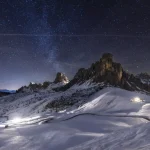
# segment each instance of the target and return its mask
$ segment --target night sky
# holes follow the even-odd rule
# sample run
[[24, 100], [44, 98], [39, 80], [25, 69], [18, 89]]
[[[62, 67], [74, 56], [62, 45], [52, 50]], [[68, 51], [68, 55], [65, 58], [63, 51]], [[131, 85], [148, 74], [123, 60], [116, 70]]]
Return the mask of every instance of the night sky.
[[150, 0], [0, 0], [0, 89], [17, 89], [23, 85], [27, 85], [30, 81], [35, 82], [42, 82], [46, 80], [53, 81], [57, 72], [63, 72], [71, 79], [75, 74], [79, 68], [83, 67], [87, 68], [93, 62], [97, 61], [105, 51], [113, 54], [115, 61], [120, 62], [127, 71], [134, 73], [146, 72], [150, 73]]

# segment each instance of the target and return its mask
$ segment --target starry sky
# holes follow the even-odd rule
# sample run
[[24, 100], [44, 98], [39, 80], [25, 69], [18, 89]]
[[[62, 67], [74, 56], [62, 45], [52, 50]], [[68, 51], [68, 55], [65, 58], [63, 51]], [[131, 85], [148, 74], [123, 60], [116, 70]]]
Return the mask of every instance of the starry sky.
[[100, 59], [101, 55], [105, 52], [113, 53], [115, 61], [120, 62], [123, 66], [125, 70], [135, 74], [142, 72], [146, 72], [150, 73], [150, 17], [150, 0], [0, 0], [0, 89], [17, 89], [23, 85], [27, 85], [30, 81], [40, 83], [47, 80], [49, 81], [53, 81], [57, 72], [63, 72], [71, 79], [75, 74], [79, 68], [83, 67], [87, 68], [92, 63]]

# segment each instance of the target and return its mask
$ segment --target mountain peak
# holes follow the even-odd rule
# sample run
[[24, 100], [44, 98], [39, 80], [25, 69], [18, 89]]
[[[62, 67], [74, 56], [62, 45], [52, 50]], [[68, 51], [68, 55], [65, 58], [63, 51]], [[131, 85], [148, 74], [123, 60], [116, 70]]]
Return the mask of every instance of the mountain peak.
[[102, 59], [105, 60], [109, 60], [113, 61], [113, 55], [110, 53], [105, 53], [102, 55]]
[[113, 55], [109, 53], [104, 53], [100, 59], [100, 60], [92, 64], [89, 69], [81, 68], [80, 68], [74, 77], [67, 86], [67, 88], [71, 87], [72, 85], [85, 82], [88, 80], [95, 83], [99, 83], [103, 82], [107, 84], [107, 83], [113, 86], [117, 86], [127, 90], [134, 91], [134, 90], [139, 91], [144, 91], [150, 92], [150, 86], [141, 82], [140, 78], [124, 71], [122, 65], [113, 61]]
[[61, 83], [59, 82], [68, 83], [69, 81], [69, 80], [66, 75], [60, 72], [58, 72], [54, 81], [54, 83]]
[[114, 84], [119, 84], [121, 81], [122, 76], [123, 72], [123, 70], [121, 64], [114, 62], [113, 61], [113, 55], [109, 53], [106, 53], [102, 55], [102, 58], [100, 58], [100, 61], [98, 61], [92, 64], [90, 68], [86, 69], [82, 68], [78, 70], [77, 74], [75, 75], [75, 79], [79, 81], [82, 81], [91, 79], [95, 82], [101, 82], [105, 81]]

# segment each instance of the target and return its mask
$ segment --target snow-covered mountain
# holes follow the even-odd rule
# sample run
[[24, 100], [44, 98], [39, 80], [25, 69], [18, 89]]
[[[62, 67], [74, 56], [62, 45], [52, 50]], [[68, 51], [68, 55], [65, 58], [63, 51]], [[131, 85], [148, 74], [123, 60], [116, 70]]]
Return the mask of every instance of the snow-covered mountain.
[[142, 83], [147, 84], [149, 85], [150, 83], [150, 75], [147, 73], [141, 73], [136, 76], [139, 78], [140, 78]]
[[17, 91], [13, 90], [1, 89], [0, 92], [0, 97], [5, 96], [11, 94], [13, 94]]
[[17, 91], [13, 90], [1, 89], [0, 92], [11, 93], [15, 93]]
[[50, 91], [55, 88], [61, 87], [69, 83], [69, 79], [62, 73], [58, 72], [54, 81], [53, 82], [47, 81], [45, 81], [45, 82], [41, 84], [40, 83], [38, 84], [33, 82], [29, 82], [31, 83], [27, 86], [23, 86], [17, 90], [17, 93], [26, 93], [37, 92], [44, 91], [42, 92], [46, 91]]
[[104, 82], [105, 85], [110, 84], [110, 85], [131, 91], [137, 91], [150, 92], [150, 85], [146, 83], [142, 82], [141, 78], [132, 74], [125, 72], [120, 63], [117, 63], [113, 61], [113, 55], [109, 53], [105, 53], [105, 55], [104, 53], [101, 59], [100, 57], [100, 60], [92, 64], [88, 69], [82, 68], [78, 70], [78, 71], [74, 77], [65, 87], [60, 89], [61, 90], [65, 90], [73, 86], [74, 84], [83, 83], [89, 80], [91, 80], [92, 83], [99, 83]]
[[42, 149], [47, 150], [57, 150], [59, 149], [64, 150], [68, 149], [72, 150], [76, 149], [85, 150], [93, 149], [98, 150], [110, 150], [143, 149], [145, 150], [150, 149], [149, 141], [150, 137], [150, 131], [149, 124], [150, 104], [149, 85], [142, 82], [140, 78], [131, 74], [126, 73], [122, 68], [121, 64], [114, 62], [111, 54], [104, 54], [100, 60], [93, 64], [87, 69], [80, 69], [72, 80], [69, 82], [68, 78], [61, 73], [58, 73], [54, 82], [45, 82], [42, 84], [30, 83], [29, 86], [23, 87], [18, 90], [16, 94], [5, 96], [0, 98], [0, 116], [9, 116], [9, 121], [5, 123], [10, 124], [10, 128], [4, 130], [0, 128], [0, 150], [27, 150], [25, 149], [40, 150]]

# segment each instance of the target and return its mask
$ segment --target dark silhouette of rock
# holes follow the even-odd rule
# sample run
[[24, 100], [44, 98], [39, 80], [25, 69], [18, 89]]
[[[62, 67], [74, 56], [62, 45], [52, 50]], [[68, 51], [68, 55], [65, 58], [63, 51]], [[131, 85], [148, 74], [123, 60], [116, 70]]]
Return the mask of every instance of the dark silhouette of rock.
[[54, 81], [54, 83], [58, 83], [62, 82], [67, 83], [69, 82], [68, 78], [62, 73], [58, 72]]
[[4, 92], [0, 92], [0, 97], [6, 96], [11, 94], [13, 93]]
[[48, 88], [48, 87], [51, 83], [52, 82], [46, 81], [45, 81], [42, 86], [44, 89]]

